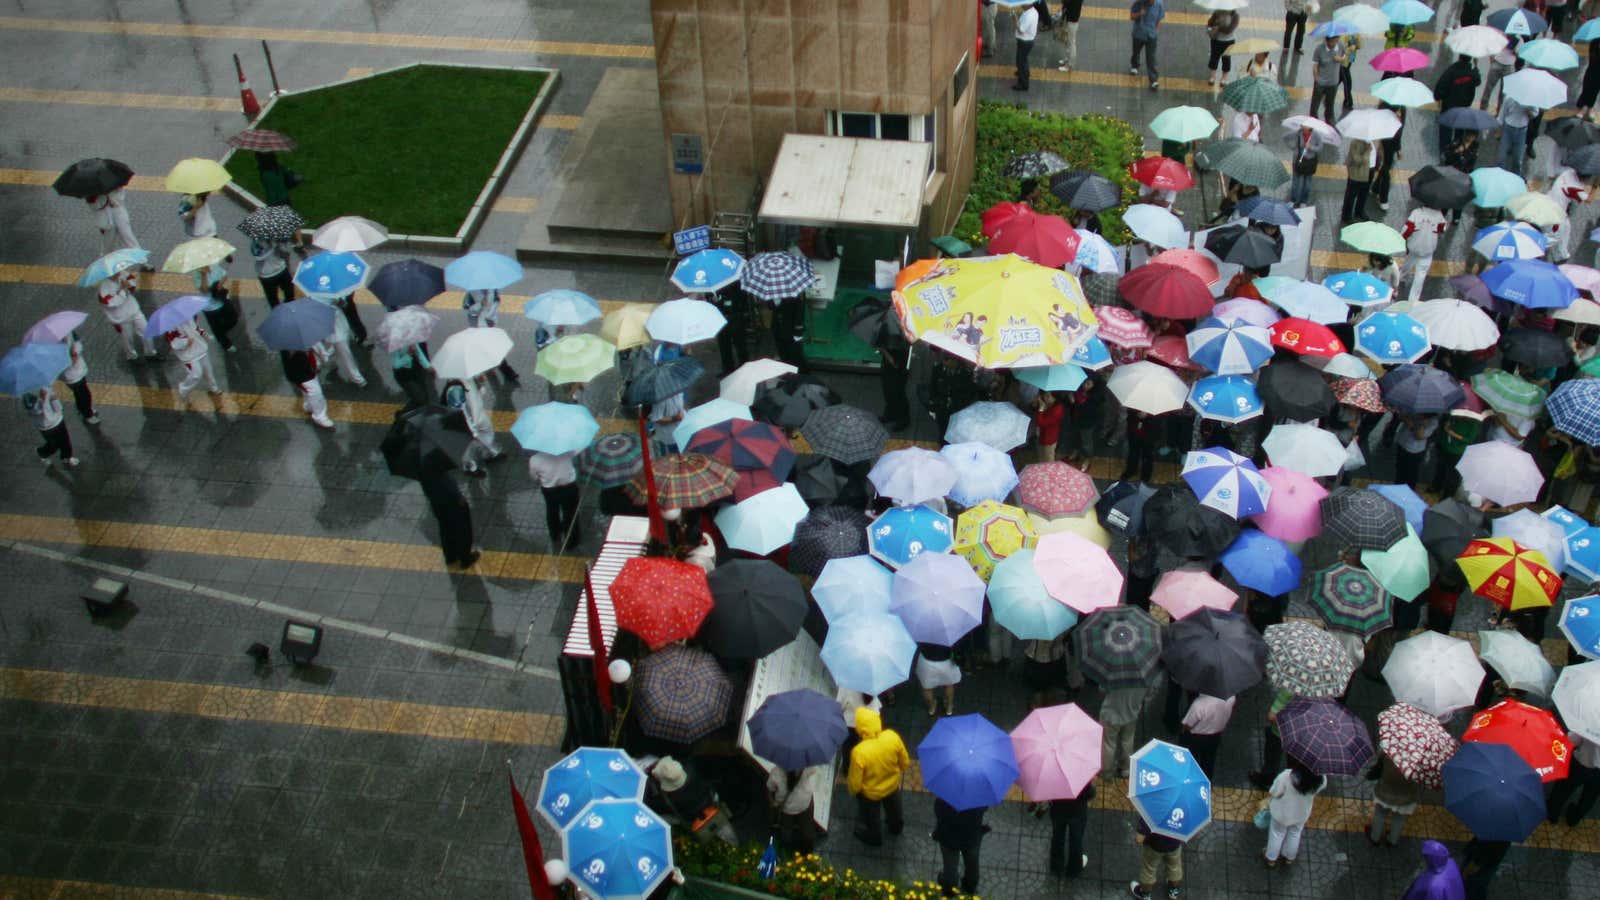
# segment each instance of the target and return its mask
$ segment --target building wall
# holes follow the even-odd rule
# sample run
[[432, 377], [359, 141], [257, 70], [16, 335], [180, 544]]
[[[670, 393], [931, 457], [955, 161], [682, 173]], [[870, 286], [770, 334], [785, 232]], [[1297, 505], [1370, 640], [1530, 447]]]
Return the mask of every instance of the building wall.
[[971, 179], [977, 70], [975, 58], [968, 61], [968, 85], [960, 104], [950, 103], [951, 78], [963, 54], [970, 54], [976, 34], [976, 4], [970, 0], [650, 0], [664, 132], [700, 135], [707, 162], [703, 176], [670, 175], [675, 220], [683, 226], [706, 223], [714, 211], [754, 208], [757, 183], [766, 176], [786, 132], [825, 134], [827, 110], [927, 115], [939, 110], [937, 156], [945, 172], [930, 185], [930, 234], [944, 233], [953, 223]]

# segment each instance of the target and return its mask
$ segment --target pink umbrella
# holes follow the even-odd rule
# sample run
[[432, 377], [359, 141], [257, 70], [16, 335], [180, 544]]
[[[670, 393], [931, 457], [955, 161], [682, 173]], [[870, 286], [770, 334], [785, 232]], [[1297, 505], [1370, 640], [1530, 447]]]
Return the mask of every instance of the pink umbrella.
[[1237, 594], [1204, 571], [1182, 570], [1172, 570], [1162, 575], [1152, 594], [1152, 599], [1171, 614], [1174, 620], [1183, 619], [1203, 608], [1225, 611], [1230, 610], [1238, 598]]
[[1105, 342], [1132, 349], [1149, 348], [1153, 342], [1153, 336], [1148, 326], [1138, 314], [1126, 308], [1101, 305], [1094, 308], [1099, 324], [1098, 336]]
[[1579, 290], [1588, 293], [1594, 293], [1596, 288], [1600, 288], [1600, 272], [1593, 268], [1574, 264], [1561, 264], [1558, 268]]
[[1403, 74], [1427, 67], [1430, 63], [1429, 55], [1421, 51], [1407, 47], [1403, 48], [1393, 48], [1379, 52], [1369, 63], [1377, 71], [1387, 73], [1398, 73]]
[[1279, 466], [1269, 466], [1259, 472], [1272, 489], [1266, 511], [1251, 518], [1264, 533], [1286, 542], [1302, 542], [1318, 535], [1322, 530], [1320, 503], [1329, 493], [1307, 474]]
[[1024, 508], [1048, 519], [1082, 514], [1092, 506], [1100, 496], [1091, 476], [1063, 462], [1056, 462], [1028, 464], [1021, 472], [1016, 489], [1018, 501]]
[[1273, 324], [1282, 318], [1281, 314], [1267, 304], [1252, 298], [1232, 298], [1220, 302], [1213, 308], [1212, 316], [1224, 320], [1232, 319], [1270, 329]]
[[1058, 532], [1039, 536], [1035, 550], [1034, 567], [1050, 596], [1080, 613], [1087, 614], [1099, 609], [1117, 606], [1120, 600], [1124, 577], [1105, 549], [1074, 532]]
[[1204, 367], [1193, 362], [1190, 358], [1185, 338], [1176, 336], [1162, 336], [1154, 339], [1152, 346], [1146, 354], [1147, 358], [1154, 359], [1177, 370], [1203, 371]]
[[1034, 801], [1076, 798], [1101, 770], [1102, 726], [1074, 703], [1034, 709], [1010, 734], [1019, 773], [1018, 781], [1026, 797]]

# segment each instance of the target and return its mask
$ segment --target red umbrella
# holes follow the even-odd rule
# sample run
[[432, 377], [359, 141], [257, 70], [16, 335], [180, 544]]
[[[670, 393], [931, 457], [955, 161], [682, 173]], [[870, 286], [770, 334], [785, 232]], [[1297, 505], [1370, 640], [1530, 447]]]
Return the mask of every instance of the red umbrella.
[[1330, 358], [1346, 351], [1342, 342], [1328, 327], [1303, 318], [1290, 317], [1281, 320], [1273, 324], [1271, 342], [1273, 346], [1291, 350], [1297, 354]]
[[1200, 371], [1204, 368], [1190, 359], [1186, 341], [1183, 337], [1170, 336], [1156, 337], [1146, 354], [1147, 358], [1152, 358], [1174, 368]]
[[1184, 269], [1196, 275], [1208, 285], [1216, 285], [1222, 280], [1216, 263], [1208, 256], [1196, 250], [1179, 248], [1166, 250], [1149, 259], [1147, 263], [1169, 265]]
[[259, 152], [283, 152], [295, 150], [296, 144], [292, 139], [282, 133], [267, 129], [247, 129], [225, 139], [228, 145], [240, 149]]
[[694, 635], [713, 606], [712, 596], [704, 570], [693, 564], [665, 557], [637, 557], [627, 561], [609, 586], [618, 626], [640, 637], [653, 650]]
[[1544, 782], [1560, 781], [1568, 776], [1572, 744], [1552, 713], [1509, 698], [1476, 714], [1462, 737], [1462, 741], [1499, 743], [1510, 747], [1536, 771]]
[[1002, 201], [989, 208], [981, 214], [981, 227], [984, 234], [992, 238], [1006, 222], [1019, 215], [1032, 212], [1031, 206], [1025, 202], [1016, 202]]
[[1214, 300], [1205, 281], [1189, 270], [1166, 264], [1148, 263], [1137, 268], [1119, 280], [1118, 289], [1122, 297], [1139, 309], [1158, 317], [1176, 319], [1192, 319], [1207, 315], [1214, 307]]
[[737, 470], [737, 480], [734, 487], [733, 498], [736, 502], [740, 502], [765, 491], [778, 487], [782, 482], [778, 479], [767, 469]]
[[1098, 306], [1094, 310], [1099, 321], [1098, 336], [1107, 343], [1130, 349], [1140, 349], [1152, 346], [1153, 338], [1149, 326], [1135, 313], [1122, 307]]
[[1144, 158], [1130, 165], [1128, 169], [1130, 175], [1135, 180], [1153, 189], [1160, 190], [1183, 190], [1194, 186], [1193, 177], [1186, 166], [1175, 160], [1161, 156]]
[[1059, 216], [1037, 213], [1025, 207], [1023, 211], [1001, 222], [989, 242], [988, 248], [991, 253], [1015, 253], [1037, 264], [1053, 268], [1067, 264], [1075, 259], [1081, 239], [1074, 228]]
[[1019, 503], [1026, 509], [1048, 518], [1081, 514], [1092, 508], [1099, 495], [1093, 480], [1089, 475], [1063, 462], [1032, 463], [1022, 470], [1016, 491]]
[[742, 419], [730, 419], [706, 427], [696, 432], [685, 448], [685, 452], [700, 453], [727, 463], [737, 470], [766, 469], [780, 481], [787, 477], [796, 460], [795, 453], [782, 430], [771, 424]]

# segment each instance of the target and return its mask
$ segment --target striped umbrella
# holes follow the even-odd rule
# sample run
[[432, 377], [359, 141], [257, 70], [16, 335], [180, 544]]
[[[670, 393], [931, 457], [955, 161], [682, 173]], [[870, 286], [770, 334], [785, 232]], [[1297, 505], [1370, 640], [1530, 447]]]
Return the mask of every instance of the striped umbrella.
[[1492, 537], [1472, 540], [1456, 561], [1473, 592], [1511, 611], [1550, 606], [1560, 591], [1563, 580], [1551, 568], [1544, 554], [1520, 545], [1510, 538]]
[[1343, 563], [1339, 563], [1315, 573], [1316, 590], [1309, 599], [1330, 627], [1367, 637], [1390, 626], [1391, 596], [1368, 571]]
[[1269, 329], [1237, 320], [1225, 321], [1215, 318], [1207, 318], [1185, 337], [1190, 359], [1218, 375], [1242, 375], [1252, 373], [1271, 359], [1273, 351]]
[[1261, 476], [1252, 461], [1225, 448], [1214, 447], [1186, 453], [1182, 476], [1203, 505], [1217, 510], [1237, 520], [1264, 512], [1272, 490]]
[[1472, 376], [1472, 388], [1483, 402], [1495, 410], [1526, 419], [1535, 419], [1546, 406], [1547, 390], [1520, 377], [1499, 369], [1491, 369]]

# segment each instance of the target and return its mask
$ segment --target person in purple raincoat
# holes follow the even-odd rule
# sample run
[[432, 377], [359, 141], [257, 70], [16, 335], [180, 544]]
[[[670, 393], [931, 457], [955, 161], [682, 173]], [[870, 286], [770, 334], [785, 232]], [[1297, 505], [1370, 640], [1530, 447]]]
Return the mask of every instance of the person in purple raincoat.
[[1443, 844], [1434, 840], [1425, 840], [1422, 847], [1422, 853], [1426, 868], [1412, 882], [1401, 900], [1464, 900], [1466, 893], [1461, 874], [1457, 864]]

